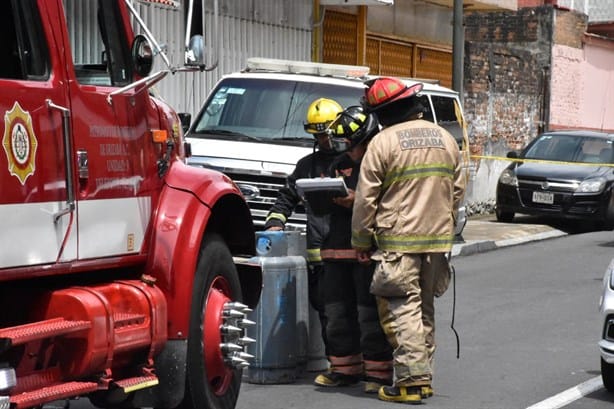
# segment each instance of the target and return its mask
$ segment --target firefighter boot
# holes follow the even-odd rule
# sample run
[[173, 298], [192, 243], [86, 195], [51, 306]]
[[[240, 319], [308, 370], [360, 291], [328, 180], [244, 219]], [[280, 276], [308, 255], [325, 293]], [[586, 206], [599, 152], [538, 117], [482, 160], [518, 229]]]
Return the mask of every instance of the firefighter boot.
[[433, 396], [434, 392], [433, 388], [430, 386], [422, 386], [421, 389], [421, 395], [422, 399], [425, 399], [430, 397]]
[[384, 401], [401, 403], [416, 404], [422, 404], [422, 387], [418, 386], [411, 386], [407, 387], [403, 386], [382, 386], [379, 390], [378, 394], [378, 398]]
[[393, 384], [392, 379], [393, 374], [392, 365], [392, 360], [378, 361], [364, 359], [364, 370], [365, 374], [364, 381], [364, 393], [377, 393], [382, 386], [388, 386]]
[[384, 379], [366, 376], [364, 386], [364, 392], [372, 394], [378, 393], [379, 389], [383, 386], [387, 386], [392, 385], [391, 379]]
[[333, 387], [348, 386], [353, 385], [359, 382], [360, 378], [356, 376], [352, 375], [348, 375], [336, 372], [329, 371], [318, 375], [317, 376], [314, 381], [314, 384], [318, 386], [329, 387]]

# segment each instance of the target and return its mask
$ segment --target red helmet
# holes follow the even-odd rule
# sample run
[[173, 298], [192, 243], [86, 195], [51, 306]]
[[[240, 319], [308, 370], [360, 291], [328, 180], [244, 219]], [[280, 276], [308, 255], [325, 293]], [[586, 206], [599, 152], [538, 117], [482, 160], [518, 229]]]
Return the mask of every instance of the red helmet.
[[367, 111], [374, 112], [387, 105], [393, 102], [412, 97], [421, 91], [423, 87], [423, 83], [418, 83], [409, 87], [400, 80], [395, 78], [387, 77], [381, 77], [365, 82], [367, 86], [365, 96], [364, 105]]

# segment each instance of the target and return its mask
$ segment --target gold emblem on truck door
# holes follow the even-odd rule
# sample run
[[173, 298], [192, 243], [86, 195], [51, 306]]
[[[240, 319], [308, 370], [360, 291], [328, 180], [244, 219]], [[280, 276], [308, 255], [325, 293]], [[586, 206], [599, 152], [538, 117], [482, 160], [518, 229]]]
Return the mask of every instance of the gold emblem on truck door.
[[38, 143], [32, 127], [32, 119], [28, 111], [24, 111], [16, 101], [12, 109], [6, 112], [4, 117], [5, 123], [5, 129], [2, 144], [6, 154], [8, 163], [8, 169], [11, 175], [16, 176], [23, 186], [27, 178], [35, 172], [35, 162]]

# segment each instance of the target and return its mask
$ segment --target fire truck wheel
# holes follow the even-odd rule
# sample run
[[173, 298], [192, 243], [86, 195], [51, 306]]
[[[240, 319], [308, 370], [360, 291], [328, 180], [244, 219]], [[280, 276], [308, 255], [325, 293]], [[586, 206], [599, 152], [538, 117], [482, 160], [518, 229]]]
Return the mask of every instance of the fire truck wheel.
[[191, 308], [187, 363], [187, 375], [185, 396], [182, 405], [182, 409], [231, 409], [235, 407], [241, 383], [242, 371], [225, 364], [221, 348], [222, 337], [220, 329], [222, 322], [222, 309], [227, 302], [242, 300], [241, 287], [231, 253], [222, 238], [216, 234], [207, 234], [203, 241], [195, 274]]

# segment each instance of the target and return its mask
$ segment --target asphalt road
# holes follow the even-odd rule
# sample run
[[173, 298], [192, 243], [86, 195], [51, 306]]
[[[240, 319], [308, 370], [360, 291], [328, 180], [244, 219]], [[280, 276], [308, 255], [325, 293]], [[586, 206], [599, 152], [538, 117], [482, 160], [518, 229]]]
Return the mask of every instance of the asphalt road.
[[[584, 232], [553, 239], [504, 248], [454, 259], [457, 274], [455, 327], [460, 335], [460, 358], [456, 359], [456, 340], [450, 327], [453, 301], [452, 287], [437, 303], [437, 349], [434, 384], [435, 396], [425, 401], [427, 407], [446, 409], [571, 408], [612, 409], [614, 395], [606, 393], [599, 384], [599, 355], [597, 344], [601, 328], [597, 305], [604, 271], [614, 253], [614, 232]], [[337, 409], [389, 408], [401, 405], [381, 402], [371, 395], [365, 395], [359, 386], [346, 388], [322, 389], [311, 385], [315, 373], [303, 373], [296, 383], [284, 385], [265, 385], [243, 384], [237, 409], [284, 409], [288, 408]], [[588, 384], [594, 391], [585, 396], [580, 392]]]

